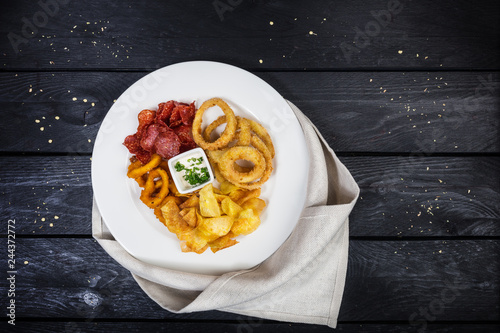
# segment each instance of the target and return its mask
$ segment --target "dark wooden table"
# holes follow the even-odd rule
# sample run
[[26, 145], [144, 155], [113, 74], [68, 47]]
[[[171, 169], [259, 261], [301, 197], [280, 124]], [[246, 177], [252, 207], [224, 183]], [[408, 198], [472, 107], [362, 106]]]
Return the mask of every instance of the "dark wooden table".
[[[157, 68], [188, 60], [212, 60], [239, 66], [260, 76], [296, 105], [312, 120], [354, 176], [362, 191], [351, 217], [349, 265], [337, 331], [346, 332], [497, 332], [500, 328], [500, 148], [499, 127], [500, 3], [496, 1], [429, 0], [325, 1], [266, 1], [254, 0], [178, 1], [119, 1], [21, 0], [4, 2], [0, 16], [0, 97], [1, 119], [0, 202], [2, 221], [2, 254], [0, 296], [2, 331], [35, 332], [276, 332], [330, 332], [326, 326], [276, 322], [215, 311], [178, 315], [164, 311], [137, 286], [130, 273], [108, 256], [91, 236], [92, 189], [90, 175], [91, 154], [98, 127], [115, 99], [132, 83]], [[15, 314], [15, 326], [8, 324], [9, 314]]]

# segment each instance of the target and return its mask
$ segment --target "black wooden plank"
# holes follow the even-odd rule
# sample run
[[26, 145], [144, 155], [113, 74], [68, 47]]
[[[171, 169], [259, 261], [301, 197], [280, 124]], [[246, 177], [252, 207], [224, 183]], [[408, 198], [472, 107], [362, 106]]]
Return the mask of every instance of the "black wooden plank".
[[[425, 320], [429, 323], [443, 321], [454, 322], [499, 321], [499, 264], [500, 242], [496, 240], [400, 241], [350, 241], [349, 260], [346, 284], [339, 320], [352, 322], [375, 321], [397, 321], [414, 324]], [[140, 290], [129, 273], [106, 254], [93, 239], [16, 239], [16, 304], [20, 304], [16, 311], [17, 317], [48, 318], [166, 319], [199, 320], [238, 320], [241, 316], [216, 311], [176, 315], [163, 310]], [[6, 296], [6, 285], [1, 285], [0, 292]]]
[[[18, 156], [14, 157], [2, 157], [0, 163], [2, 171], [0, 175], [0, 184], [1, 210], [5, 217], [16, 220], [16, 231], [17, 235], [26, 234], [34, 235], [57, 234], [91, 234], [91, 220], [92, 198], [91, 175], [90, 171], [91, 163], [89, 156], [53, 156], [49, 157], [29, 156]], [[7, 232], [6, 228], [2, 233]]]
[[[498, 3], [494, 1], [481, 1], [472, 3], [467, 1], [371, 1], [317, 1], [314, 6], [302, 1], [246, 1], [220, 2], [202, 1], [186, 3], [155, 1], [140, 3], [132, 1], [113, 1], [104, 6], [98, 1], [70, 2], [48, 10], [44, 20], [44, 9], [25, 0], [9, 4], [0, 17], [0, 32], [5, 37], [0, 40], [1, 68], [39, 68], [37, 69], [72, 68], [147, 68], [153, 64], [162, 66], [185, 60], [224, 60], [245, 68], [278, 69], [294, 69], [313, 68], [328, 69], [351, 68], [498, 68], [499, 44]], [[216, 10], [213, 3], [226, 4], [228, 10]]]
[[[206, 321], [201, 324], [197, 322], [181, 322], [177, 321], [155, 322], [137, 322], [133, 321], [117, 322], [109, 322], [100, 320], [56, 322], [30, 321], [16, 320], [16, 326], [13, 327], [4, 322], [0, 325], [4, 332], [43, 333], [64, 332], [68, 333], [79, 332], [107, 332], [111, 333], [134, 332], [167, 332], [218, 333], [236, 332], [240, 333], [249, 332], [269, 333], [282, 332], [315, 333], [332, 332], [332, 329], [325, 326], [290, 323], [272, 323], [255, 318], [242, 318], [234, 323]], [[411, 332], [423, 327], [421, 324], [412, 325], [408, 324], [399, 324], [351, 323], [347, 324], [339, 323], [335, 332], [357, 333], [361, 332], [370, 333]], [[446, 323], [427, 323], [424, 331], [442, 333], [497, 333], [500, 328], [500, 324], [476, 323], [468, 324]]]
[[[351, 236], [413, 237], [496, 236], [500, 236], [500, 185], [499, 157], [433, 157], [416, 155], [407, 157], [371, 156], [341, 157], [342, 162], [346, 165], [361, 188], [361, 195], [351, 215], [350, 226]], [[89, 156], [5, 156], [0, 161], [0, 182], [1, 210], [7, 218], [16, 219], [18, 235], [91, 235], [91, 223], [92, 194]]]
[[[345, 299], [342, 305], [339, 320], [406, 320], [410, 322], [444, 320], [456, 321], [465, 320], [498, 320], [500, 312], [499, 294], [492, 281], [498, 280], [498, 276], [493, 277], [500, 267], [498, 253], [500, 243], [496, 241], [463, 241], [374, 242], [350, 241], [349, 267], [346, 280]], [[487, 303], [486, 312], [481, 314], [481, 307]], [[475, 293], [481, 295], [476, 298]]]
[[497, 227], [500, 216], [500, 196], [498, 192], [500, 188], [499, 158], [471, 157], [454, 158], [450, 157], [427, 157], [419, 154], [411, 156], [391, 157], [345, 157], [341, 158], [361, 188], [360, 198], [351, 215], [350, 231], [351, 235], [394, 236], [421, 236], [498, 235]]
[[[500, 78], [499, 73], [463, 72], [434, 73], [430, 72], [385, 72], [381, 73], [365, 72], [274, 72], [257, 74], [272, 85], [286, 98], [298, 105], [318, 128], [335, 151], [429, 153], [500, 152], [499, 126], [500, 114], [498, 95]], [[56, 72], [52, 73], [0, 73], [0, 103], [5, 121], [0, 124], [0, 150], [6, 152], [31, 152], [90, 153], [100, 124], [113, 102], [128, 86], [147, 73]]]

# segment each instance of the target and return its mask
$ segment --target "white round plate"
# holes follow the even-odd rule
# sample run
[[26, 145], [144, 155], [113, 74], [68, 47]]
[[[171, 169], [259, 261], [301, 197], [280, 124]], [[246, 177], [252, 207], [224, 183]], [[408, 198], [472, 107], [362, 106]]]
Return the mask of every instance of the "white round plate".
[[[97, 135], [92, 157], [92, 184], [97, 205], [106, 225], [116, 240], [132, 255], [139, 260], [162, 267], [187, 272], [217, 275], [231, 271], [250, 268], [261, 263], [276, 251], [292, 232], [304, 207], [308, 177], [309, 155], [301, 127], [293, 112], [282, 96], [263, 80], [248, 72], [236, 67], [216, 62], [196, 61], [176, 64], [159, 69], [147, 75], [132, 85], [118, 98], [104, 119]], [[236, 114], [259, 121], [269, 131], [276, 149], [273, 174], [262, 188], [261, 198], [267, 202], [267, 206], [261, 216], [261, 224], [255, 232], [238, 238], [239, 244], [213, 254], [209, 249], [202, 254], [181, 252], [179, 241], [155, 216], [152, 209], [145, 206], [139, 199], [140, 189], [135, 181], [125, 176], [131, 155], [123, 144], [125, 137], [136, 132], [138, 124], [137, 115], [143, 108], [156, 110], [159, 103], [171, 100], [189, 103], [195, 101], [196, 108], [211, 97], [220, 97], [230, 105]], [[208, 109], [209, 118], [214, 119], [223, 113]]]

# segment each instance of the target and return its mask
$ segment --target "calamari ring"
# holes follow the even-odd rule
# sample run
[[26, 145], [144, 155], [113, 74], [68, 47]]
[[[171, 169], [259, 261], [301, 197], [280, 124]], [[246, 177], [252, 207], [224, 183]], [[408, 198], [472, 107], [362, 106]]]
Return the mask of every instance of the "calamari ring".
[[251, 143], [253, 147], [255, 147], [263, 156], [265, 160], [266, 167], [264, 173], [261, 178], [257, 181], [248, 183], [240, 182], [231, 182], [235, 185], [241, 188], [245, 189], [249, 189], [249, 190], [258, 188], [262, 186], [269, 178], [273, 170], [272, 161], [272, 157], [270, 152], [266, 145], [260, 138], [255, 135], [252, 135]]
[[129, 171], [127, 172], [127, 176], [135, 179], [141, 176], [155, 168], [160, 164], [162, 160], [161, 156], [157, 155], [158, 154], [153, 154], [150, 161], [146, 164], [132, 169], [132, 165], [137, 166], [135, 161], [130, 167], [129, 165]]
[[[204, 102], [197, 111], [194, 120], [193, 119], [192, 132], [194, 141], [202, 148], [206, 150], [216, 150], [224, 147], [233, 139], [236, 132], [237, 121], [233, 111], [221, 98], [213, 98]], [[209, 108], [214, 106], [218, 105], [222, 110], [226, 116], [227, 123], [226, 127], [219, 138], [213, 142], [210, 142], [204, 139], [202, 135], [202, 118], [205, 111]]]
[[[248, 146], [236, 146], [227, 150], [220, 159], [218, 165], [220, 172], [225, 178], [231, 182], [244, 183], [248, 183], [256, 180], [260, 178], [266, 170], [266, 162], [264, 156], [255, 148]], [[249, 172], [240, 172], [236, 170], [235, 165], [237, 160], [246, 160], [251, 162], [255, 165]]]
[[[147, 180], [143, 190], [142, 191], [140, 197], [141, 201], [149, 207], [151, 208], [155, 208], [162, 203], [162, 202], [169, 193], [169, 179], [168, 175], [166, 171], [160, 168], [156, 168], [149, 172]], [[161, 177], [161, 186], [160, 191], [156, 194], [153, 193], [157, 191], [157, 186], [156, 186], [159, 181], [155, 182], [156, 177]]]
[[144, 187], [146, 183], [147, 179], [147, 175], [146, 174], [141, 176], [140, 176], [136, 178], [135, 179], [140, 187]]
[[136, 169], [142, 165], [141, 161], [137, 159], [134, 160], [135, 156], [134, 157], [129, 160], [131, 160], [131, 164], [128, 167], [128, 172], [132, 171], [132, 170]]

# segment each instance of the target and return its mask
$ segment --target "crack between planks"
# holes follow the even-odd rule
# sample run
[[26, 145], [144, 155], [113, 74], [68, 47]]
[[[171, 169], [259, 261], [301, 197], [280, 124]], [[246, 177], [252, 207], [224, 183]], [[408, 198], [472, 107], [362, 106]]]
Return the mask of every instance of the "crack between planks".
[[[240, 67], [243, 69], [250, 72], [260, 73], [273, 72], [295, 72], [299, 73], [308, 72], [328, 72], [337, 73], [360, 72], [374, 73], [375, 72], [394, 72], [398, 73], [403, 72], [437, 72], [441, 73], [450, 72], [485, 72], [487, 73], [500, 72], [500, 68], [437, 68], [433, 67], [425, 68], [416, 68], [412, 67], [399, 69], [393, 68], [378, 68], [374, 67], [358, 68], [274, 68], [266, 68]], [[155, 70], [159, 69], [164, 67], [152, 69], [136, 68], [18, 68], [0, 69], [0, 73], [11, 73], [30, 72], [35, 73], [42, 72], [88, 72], [111, 73], [150, 73]]]
[[[86, 318], [79, 318], [63, 317], [59, 318], [37, 317], [16, 317], [16, 321], [23, 322], [76, 322], [83, 323], [100, 322], [104, 323], [108, 322], [112, 323], [119, 322], [127, 322], [131, 323], [135, 322], [144, 323], [165, 323], [169, 322], [174, 323], [186, 323], [197, 324], [201, 323], [212, 324], [241, 324], [241, 318], [233, 320], [228, 320], [216, 319], [212, 320], [208, 319], [191, 319], [169, 318], [154, 319], [140, 318], [94, 318], [90, 319]], [[345, 321], [339, 320], [336, 325], [408, 325], [411, 323], [407, 320], [378, 320], [356, 321]], [[500, 320], [485, 320], [441, 321], [437, 320], [432, 322], [433, 325], [500, 325]], [[268, 325], [282, 325], [286, 323], [277, 321], [264, 319], [260, 319], [258, 323]], [[309, 325], [311, 324], [299, 323], [291, 323], [294, 325]], [[255, 318], [253, 317], [245, 316], [245, 318]]]
[[[500, 240], [500, 236], [492, 236], [484, 235], [478, 236], [468, 235], [456, 236], [349, 236], [349, 241], [440, 241], [444, 240], [463, 241], [490, 240]], [[92, 234], [20, 234], [16, 234], [16, 238], [23, 239], [93, 239]], [[0, 238], [7, 238], [8, 234], [1, 234]]]

